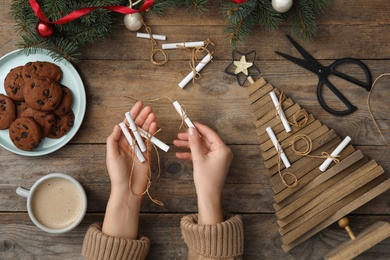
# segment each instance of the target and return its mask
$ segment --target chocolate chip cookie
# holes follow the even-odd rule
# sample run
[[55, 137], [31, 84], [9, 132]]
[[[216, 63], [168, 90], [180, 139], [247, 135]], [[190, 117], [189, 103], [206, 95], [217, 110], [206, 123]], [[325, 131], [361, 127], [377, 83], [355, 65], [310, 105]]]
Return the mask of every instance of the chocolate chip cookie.
[[23, 71], [23, 66], [19, 66], [10, 70], [10, 71], [6, 76], [4, 82], [4, 88], [8, 96], [12, 99], [16, 101], [22, 101], [24, 100], [23, 89], [24, 84]]
[[24, 89], [24, 93], [25, 101], [28, 106], [37, 110], [46, 111], [51, 111], [55, 109], [60, 103], [62, 99], [62, 95], [63, 91], [60, 85], [54, 81], [48, 78], [42, 77], [37, 78], [31, 78], [25, 81]]
[[28, 104], [27, 106], [26, 102], [22, 101], [14, 101], [14, 102], [16, 109], [16, 118], [17, 118], [21, 117], [22, 113], [28, 108]]
[[56, 82], [60, 82], [62, 75], [62, 71], [59, 66], [53, 63], [49, 62], [39, 61], [35, 61], [37, 62], [30, 62], [26, 63], [23, 67], [23, 77], [27, 80], [33, 77], [46, 77], [51, 79], [55, 81]]
[[69, 130], [73, 127], [75, 118], [74, 114], [72, 110], [70, 110], [66, 115], [59, 117], [57, 117], [57, 119], [50, 131], [48, 136], [49, 138], [53, 138], [55, 139], [60, 138], [69, 132]]
[[2, 94], [0, 94], [0, 130], [8, 129], [16, 117], [16, 110], [15, 105], [12, 99]]
[[37, 148], [41, 140], [42, 134], [41, 129], [37, 122], [31, 118], [17, 118], [11, 125], [9, 129], [9, 134], [10, 138], [16, 147], [22, 150], [29, 151]]
[[71, 91], [68, 87], [61, 85], [63, 91], [62, 98], [61, 102], [54, 111], [53, 111], [55, 115], [60, 116], [66, 115], [70, 110], [72, 105], [73, 99], [72, 93]]
[[54, 116], [53, 112], [49, 111], [42, 111], [36, 110], [32, 108], [28, 108], [22, 113], [21, 117], [28, 117], [32, 118], [40, 125], [42, 132], [43, 137], [47, 137], [49, 133], [56, 120], [55, 116]]

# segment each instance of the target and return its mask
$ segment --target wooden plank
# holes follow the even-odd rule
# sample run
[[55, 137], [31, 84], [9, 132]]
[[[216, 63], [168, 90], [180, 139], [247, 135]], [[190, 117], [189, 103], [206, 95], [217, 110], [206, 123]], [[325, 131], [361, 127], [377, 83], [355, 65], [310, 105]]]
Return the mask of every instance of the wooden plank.
[[[335, 134], [334, 130], [329, 130], [329, 131], [312, 141], [312, 149], [315, 150], [322, 145], [336, 137], [336, 132]], [[292, 164], [299, 159], [303, 157], [302, 156], [295, 154], [293, 150], [292, 151], [291, 146], [284, 149], [284, 151], [290, 162]], [[265, 166], [269, 169], [277, 165], [278, 161], [278, 155], [275, 155], [269, 159], [264, 162]]]
[[[342, 172], [339, 174], [325, 185], [318, 187], [315, 192], [311, 192], [303, 196], [304, 200], [301, 205], [296, 207], [291, 214], [281, 216], [278, 222], [279, 226], [284, 227], [285, 232], [282, 234], [285, 234], [294, 228], [304, 222], [306, 217], [308, 217], [321, 211], [329, 205], [328, 203], [332, 203], [334, 202], [333, 198], [338, 199], [342, 198], [340, 194], [346, 196], [354, 191], [354, 190], [359, 188], [358, 184], [362, 186], [378, 176], [374, 174], [381, 174], [381, 171], [374, 172], [373, 170], [378, 166], [376, 162], [371, 160], [371, 161], [351, 173], [346, 172]], [[353, 183], [358, 183], [354, 186], [350, 185]], [[348, 190], [349, 187], [352, 190]], [[321, 190], [318, 193], [317, 190]]]
[[[290, 168], [286, 169], [281, 168], [281, 172], [282, 174], [288, 171], [295, 174], [296, 173], [301, 170], [302, 167], [305, 167], [309, 162], [313, 161], [312, 158], [306, 157], [302, 157], [302, 158], [293, 163]], [[321, 148], [321, 153], [324, 149], [326, 151], [331, 147], [335, 147], [335, 146], [340, 140], [341, 139], [337, 137], [327, 143], [322, 147]], [[272, 180], [277, 177], [273, 177], [278, 171], [277, 167], [273, 167], [267, 171], [268, 176], [272, 177]], [[315, 150], [314, 150], [313, 152], [319, 152]], [[272, 181], [272, 183], [277, 183], [273, 181]]]
[[371, 248], [389, 237], [390, 237], [390, 222], [381, 221], [375, 223], [362, 231], [356, 238], [357, 239], [346, 241], [344, 242], [327, 253], [324, 257], [327, 260], [337, 260], [352, 259], [358, 256], [367, 250]]
[[[314, 193], [320, 193], [317, 187], [333, 177], [346, 172], [348, 174], [354, 171], [362, 166], [369, 161], [367, 158], [363, 159], [363, 155], [359, 149], [350, 155], [339, 163], [325, 172], [320, 174], [309, 182], [304, 181], [303, 187], [289, 196], [289, 197], [278, 204], [274, 204], [274, 208], [277, 212], [277, 214], [287, 215], [291, 213], [294, 209], [304, 204], [304, 201], [310, 196], [306, 196], [307, 192]], [[330, 181], [327, 185], [331, 183]]]
[[252, 95], [255, 92], [263, 87], [267, 84], [266, 80], [262, 77], [257, 80], [256, 80], [254, 84], [251, 84], [251, 85], [247, 87], [248, 95]]
[[[278, 118], [277, 117], [276, 111], [277, 110], [273, 109], [269, 111], [264, 115], [264, 116], [256, 120], [255, 123], [256, 128], [260, 128], [265, 125], [267, 125], [264, 129], [270, 124], [266, 123], [272, 120], [272, 119], [276, 119], [280, 121], [282, 121]], [[286, 99], [282, 106], [284, 111], [294, 105], [294, 102], [290, 99]]]
[[[289, 251], [293, 248], [297, 246], [312, 236], [340, 219], [378, 196], [384, 192], [390, 189], [390, 179], [383, 175], [382, 176], [371, 182], [365, 186], [361, 189], [357, 190], [355, 193], [360, 195], [356, 198], [349, 201], [350, 198], [354, 197], [354, 193], [332, 206], [332, 207], [337, 209], [337, 211], [329, 216], [325, 216], [327, 212], [320, 213], [325, 215], [323, 221], [319, 223], [312, 229], [293, 242], [289, 244], [283, 244], [282, 247], [285, 252]], [[309, 220], [310, 222], [313, 220]]]
[[[269, 102], [272, 102], [271, 96], [270, 97], [269, 92], [274, 91], [277, 96], [278, 94], [279, 96], [280, 92], [277, 88], [272, 88], [268, 93], [268, 95], [265, 95], [250, 105], [253, 113], [255, 116], [256, 120], [260, 118], [260, 116], [258, 116], [259, 110], [266, 110], [267, 112], [272, 109], [264, 109], [265, 105], [270, 105]], [[272, 103], [274, 110], [275, 108], [276, 107]]]
[[[311, 141], [326, 133], [330, 129], [326, 125], [322, 125], [317, 119], [315, 122], [297, 132], [298, 133], [285, 134], [283, 134], [287, 132], [283, 132], [277, 136], [277, 139], [285, 151], [290, 146], [292, 146], [292, 142], [295, 137], [300, 134], [305, 134]], [[264, 152], [262, 153], [263, 159], [267, 160], [278, 154], [275, 148], [273, 149], [268, 148], [268, 144], [263, 144], [262, 147]], [[294, 143], [294, 148], [298, 151], [305, 150], [308, 144], [304, 140], [300, 139], [296, 139]], [[272, 143], [270, 139], [267, 143], [270, 142]]]
[[[261, 134], [265, 133], [265, 130], [269, 125], [271, 128], [278, 124], [278, 123], [282, 121], [274, 116], [271, 120], [267, 122], [262, 122], [265, 124], [256, 128], [256, 131], [257, 135], [261, 135]], [[292, 120], [293, 115], [301, 108], [299, 105], [300, 104], [294, 104], [289, 108], [284, 111], [286, 116], [289, 119], [287, 120]], [[257, 120], [255, 123], [256, 126], [257, 122]]]
[[[300, 223], [294, 222], [300, 225], [292, 225], [283, 229], [279, 229], [279, 232], [284, 233], [288, 229], [293, 228], [283, 235], [282, 238], [283, 243], [290, 244], [297, 239], [326, 219], [325, 215], [328, 217], [336, 213], [338, 209], [343, 208], [337, 203], [344, 200], [342, 198], [349, 198], [346, 200], [355, 200], [361, 196], [354, 192], [361, 187], [365, 186], [377, 177], [384, 173], [383, 169], [380, 166], [375, 168], [371, 171], [366, 174], [369, 176], [365, 176], [353, 182], [353, 184], [350, 184], [347, 191], [343, 191], [341, 190], [337, 192], [337, 195], [341, 194], [340, 198], [336, 198], [335, 199], [336, 195], [332, 196], [328, 203], [324, 203], [325, 205], [318, 206], [319, 210], [317, 212], [313, 212], [317, 209], [314, 208], [312, 214], [305, 214], [305, 221], [301, 221]], [[353, 193], [349, 193], [350, 190], [353, 190]], [[356, 185], [355, 187], [352, 185]], [[345, 196], [343, 195], [348, 194]]]
[[[307, 185], [317, 178], [322, 175], [323, 172], [319, 170], [319, 166], [320, 166], [322, 162], [317, 160], [314, 164], [313, 161], [308, 163], [308, 170], [304, 169], [297, 173], [298, 174], [299, 184], [292, 189], [288, 189], [287, 190], [285, 186], [279, 193], [274, 196], [275, 200], [277, 206], [273, 205], [275, 209], [279, 209], [288, 205], [298, 198], [306, 193], [300, 190], [305, 190]], [[352, 146], [347, 146], [344, 150], [340, 155], [342, 159], [350, 154], [355, 150]], [[337, 146], [333, 146], [326, 151], [327, 152], [335, 148]], [[282, 187], [280, 184], [277, 186]]]
[[264, 104], [264, 105], [253, 112], [253, 113], [255, 120], [258, 120], [264, 116], [269, 112], [273, 110], [276, 111], [275, 106], [271, 100], [272, 99], [268, 96], [265, 96], [264, 99], [266, 100], [263, 100], [268, 102]]
[[[309, 117], [307, 123], [303, 127], [291, 126], [292, 130], [292, 131], [296, 132], [307, 127], [316, 120], [312, 114], [309, 114]], [[272, 128], [275, 135], [277, 135], [284, 131], [285, 131], [285, 129], [281, 121]], [[266, 132], [258, 136], [258, 140], [260, 141], [261, 145], [269, 140], [269, 137], [267, 133]], [[290, 117], [289, 119], [291, 119]]]
[[267, 83], [267, 84], [263, 86], [251, 94], [250, 93], [249, 99], [251, 104], [255, 103], [257, 101], [261, 98], [265, 96], [268, 96], [268, 93], [274, 89], [274, 88], [271, 83]]

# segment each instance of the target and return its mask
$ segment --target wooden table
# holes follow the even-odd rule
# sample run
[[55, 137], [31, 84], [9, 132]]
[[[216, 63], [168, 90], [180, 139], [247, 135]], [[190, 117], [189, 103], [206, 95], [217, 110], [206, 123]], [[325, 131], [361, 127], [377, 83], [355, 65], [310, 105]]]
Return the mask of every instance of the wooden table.
[[[346, 233], [334, 224], [287, 253], [283, 252], [273, 207], [273, 194], [261, 155], [261, 150], [256, 135], [246, 89], [238, 85], [235, 78], [224, 73], [231, 60], [231, 48], [224, 35], [225, 21], [216, 2], [210, 1], [209, 12], [199, 18], [190, 16], [186, 10], [171, 10], [162, 17], [146, 16], [146, 21], [154, 33], [167, 35], [169, 42], [192, 41], [211, 39], [214, 43], [214, 62], [206, 66], [200, 79], [181, 90], [177, 85], [190, 70], [189, 64], [190, 53], [183, 50], [169, 51], [169, 62], [163, 66], [155, 66], [149, 60], [150, 45], [148, 40], [137, 38], [122, 25], [114, 37], [83, 48], [81, 59], [75, 65], [83, 80], [87, 96], [87, 108], [82, 126], [70, 143], [56, 152], [41, 157], [21, 157], [0, 148], [0, 259], [81, 259], [80, 253], [83, 238], [88, 226], [95, 221], [102, 221], [110, 189], [105, 163], [105, 142], [114, 125], [122, 120], [124, 113], [135, 103], [124, 96], [146, 99], [168, 96], [184, 105], [190, 118], [213, 127], [233, 150], [234, 158], [225, 186], [223, 205], [226, 211], [241, 214], [245, 224], [245, 259], [319, 259], [328, 251], [348, 238]], [[353, 145], [378, 162], [389, 174], [390, 168], [389, 147], [385, 146], [373, 124], [366, 106], [367, 91], [354, 88], [348, 89], [348, 98], [359, 108], [354, 114], [341, 118], [328, 114], [319, 106], [315, 92], [317, 76], [273, 54], [275, 50], [298, 55], [283, 35], [290, 32], [287, 25], [283, 25], [276, 31], [267, 32], [259, 28], [253, 33], [244, 46], [237, 46], [242, 51], [257, 50], [256, 65], [260, 68], [262, 76], [343, 137], [351, 135]], [[335, 1], [324, 15], [317, 16], [318, 34], [312, 42], [300, 42], [311, 54], [325, 64], [329, 64], [336, 59], [346, 57], [362, 59], [369, 67], [374, 78], [390, 70], [390, 3], [385, 0], [366, 1], [360, 0], [348, 1]], [[152, 184], [150, 191], [155, 198], [164, 202], [164, 207], [157, 206], [145, 197], [140, 220], [140, 232], [151, 239], [150, 259], [186, 259], [186, 247], [181, 238], [179, 223], [182, 216], [197, 211], [191, 163], [176, 159], [174, 155], [176, 150], [173, 146], [168, 153], [161, 152], [161, 176], [158, 182]], [[53, 172], [62, 172], [77, 178], [85, 188], [88, 198], [88, 212], [81, 225], [71, 232], [63, 235], [49, 235], [37, 229], [29, 219], [26, 210], [26, 201], [14, 193], [18, 185], [29, 187], [40, 177]], [[387, 192], [353, 212], [350, 218], [352, 228], [357, 232], [378, 220], [390, 221], [390, 193]], [[157, 136], [170, 145], [177, 134], [181, 121], [171, 104], [163, 101], [148, 103], [154, 107], [161, 131]], [[14, 23], [9, 13], [11, 0], [2, 0], [0, 4], [0, 56], [13, 51], [20, 39], [14, 32]], [[372, 98], [373, 110], [382, 128], [389, 130], [389, 78], [383, 78], [376, 88]], [[388, 239], [361, 255], [360, 259], [390, 259], [390, 240]]]

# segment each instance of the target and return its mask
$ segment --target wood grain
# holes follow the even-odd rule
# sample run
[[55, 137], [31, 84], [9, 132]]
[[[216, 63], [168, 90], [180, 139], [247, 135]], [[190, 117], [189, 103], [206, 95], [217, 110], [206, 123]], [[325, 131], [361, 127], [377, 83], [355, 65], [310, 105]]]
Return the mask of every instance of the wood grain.
[[[275, 197], [280, 209], [292, 198], [296, 199], [310, 191], [300, 188], [322, 176], [314, 170], [317, 166], [305, 158], [297, 159], [291, 170], [300, 176], [300, 186], [291, 190], [282, 187], [275, 165], [267, 171], [262, 154], [262, 145], [266, 140], [264, 124], [256, 128], [255, 121], [271, 125], [275, 133], [287, 143], [289, 138], [282, 134], [283, 127], [279, 120], [270, 118], [273, 108], [268, 95], [253, 97], [253, 105], [248, 97], [256, 92], [248, 82], [243, 88], [238, 85], [235, 77], [225, 74], [224, 70], [231, 63], [232, 49], [224, 31], [227, 21], [221, 9], [221, 2], [211, 0], [207, 5], [208, 13], [196, 15], [183, 8], [168, 10], [163, 16], [155, 16], [150, 13], [145, 14], [145, 21], [151, 28], [153, 33], [166, 35], [169, 42], [212, 40], [215, 45], [211, 48], [214, 58], [201, 72], [202, 77], [180, 90], [177, 85], [191, 69], [188, 63], [192, 54], [184, 50], [169, 50], [169, 62], [162, 66], [156, 67], [149, 61], [150, 44], [148, 40], [136, 38], [135, 33], [127, 30], [121, 22], [115, 35], [106, 40], [93, 43], [81, 48], [80, 62], [74, 64], [84, 83], [87, 99], [87, 109], [82, 125], [73, 139], [61, 149], [51, 154], [38, 157], [22, 157], [0, 148], [0, 259], [81, 259], [79, 254], [84, 233], [91, 223], [102, 220], [110, 189], [105, 163], [105, 143], [115, 124], [123, 120], [123, 115], [136, 102], [126, 97], [144, 100], [146, 105], [152, 105], [161, 131], [157, 137], [171, 146], [179, 131], [181, 120], [168, 99], [151, 102], [147, 100], [166, 96], [183, 104], [191, 120], [203, 123], [214, 129], [233, 150], [234, 158], [227, 177], [223, 197], [224, 210], [244, 215], [245, 247], [244, 259], [318, 259], [347, 238], [340, 228], [331, 224], [340, 216], [353, 212], [350, 224], [362, 229], [379, 220], [388, 221], [390, 214], [390, 192], [375, 194], [373, 201], [365, 200], [362, 195], [356, 203], [333, 214], [314, 229], [310, 230], [289, 245], [282, 243], [274, 207]], [[275, 50], [300, 57], [284, 35], [290, 33], [289, 24], [281, 24], [277, 30], [267, 31], [259, 25], [245, 43], [236, 47], [244, 52], [254, 49], [257, 53], [256, 65], [262, 72], [253, 78], [259, 85], [267, 83], [278, 93], [282, 92], [296, 105], [286, 109], [289, 119], [298, 106], [310, 114], [313, 121], [318, 120], [341, 137], [350, 136], [354, 147], [383, 167], [387, 177], [390, 171], [388, 148], [380, 137], [368, 112], [366, 101], [368, 92], [337, 79], [331, 79], [343, 94], [359, 109], [346, 117], [337, 117], [327, 113], [320, 107], [316, 95], [318, 76], [274, 54]], [[390, 33], [390, 4], [386, 0], [331, 1], [328, 11], [316, 16], [318, 31], [312, 41], [298, 41], [301, 45], [325, 66], [337, 59], [348, 57], [361, 59], [367, 64], [374, 78], [390, 69]], [[151, 195], [164, 202], [166, 207], [159, 207], [147, 199], [143, 200], [140, 232], [148, 236], [153, 244], [147, 259], [186, 259], [187, 248], [181, 239], [179, 224], [182, 215], [196, 212], [196, 195], [193, 180], [191, 162], [178, 160], [174, 153], [180, 150], [172, 146], [168, 153], [161, 152], [161, 179], [152, 184]], [[15, 194], [16, 186], [30, 187], [38, 178], [52, 172], [64, 172], [78, 179], [86, 190], [88, 198], [88, 213], [82, 224], [75, 230], [65, 235], [55, 236], [39, 232], [32, 224], [26, 213], [26, 201]], [[14, 50], [22, 39], [15, 32], [10, 10], [11, 0], [1, 0], [0, 8], [0, 57]], [[389, 130], [390, 107], [387, 98], [390, 94], [389, 79], [383, 78], [372, 93], [372, 110], [382, 129]], [[390, 259], [390, 240], [386, 239], [356, 259]], [[340, 107], [334, 95], [325, 91], [326, 101], [333, 106]], [[360, 77], [361, 71], [351, 67], [348, 72], [352, 76]], [[157, 173], [157, 165], [153, 164], [153, 173]], [[265, 158], [274, 158], [272, 152]], [[292, 126], [294, 133], [301, 131]], [[390, 133], [384, 134], [390, 141]], [[270, 152], [273, 147], [267, 144]]]

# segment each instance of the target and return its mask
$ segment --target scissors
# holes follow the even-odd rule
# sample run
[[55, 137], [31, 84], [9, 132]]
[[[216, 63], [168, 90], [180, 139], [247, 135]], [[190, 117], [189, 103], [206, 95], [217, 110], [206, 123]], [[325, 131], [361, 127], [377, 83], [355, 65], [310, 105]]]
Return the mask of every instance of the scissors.
[[[368, 91], [370, 91], [372, 84], [372, 76], [367, 66], [359, 60], [351, 58], [338, 59], [329, 66], [323, 66], [287, 34], [286, 36], [289, 40], [305, 59], [301, 59], [276, 51], [275, 53], [289, 60], [314, 73], [318, 75], [319, 81], [317, 87], [317, 97], [320, 104], [327, 112], [338, 116], [347, 115], [357, 110], [357, 108], [329, 81], [328, 76], [333, 75], [364, 88]], [[339, 111], [331, 108], [324, 101], [322, 94], [322, 91], [324, 84], [346, 105], [347, 109]], [[354, 64], [360, 67], [364, 71], [366, 78], [366, 83], [354, 78], [339, 71], [335, 68], [343, 64]]]

